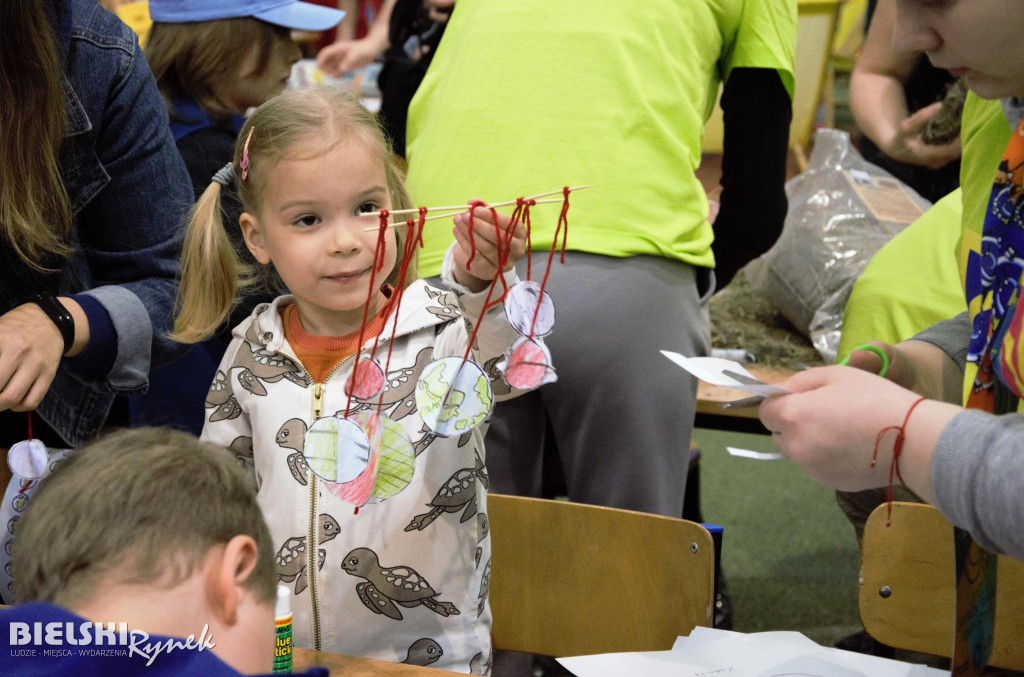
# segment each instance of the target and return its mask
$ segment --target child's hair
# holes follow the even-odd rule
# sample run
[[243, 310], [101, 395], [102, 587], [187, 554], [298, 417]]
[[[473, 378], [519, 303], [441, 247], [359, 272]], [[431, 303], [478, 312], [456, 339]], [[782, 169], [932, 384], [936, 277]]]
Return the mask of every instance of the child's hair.
[[71, 453], [45, 482], [19, 522], [12, 550], [16, 598], [21, 602], [41, 599], [67, 608], [91, 598], [108, 578], [116, 582], [173, 586], [190, 576], [212, 546], [223, 545], [237, 535], [249, 535], [256, 541], [258, 561], [246, 585], [262, 603], [274, 599], [277, 590], [272, 541], [256, 500], [254, 483], [229, 451], [170, 428], [140, 428], [113, 433]]
[[268, 63], [276, 40], [283, 36], [289, 40], [289, 30], [251, 17], [242, 17], [197, 22], [175, 23], [155, 22], [150, 30], [145, 49], [146, 57], [172, 117], [176, 117], [172, 103], [177, 98], [190, 99], [215, 118], [224, 119], [237, 112], [226, 96], [237, 77], [241, 67], [255, 45], [258, 51], [256, 63], [260, 64], [259, 76]]
[[[378, 154], [385, 169], [387, 185], [393, 209], [407, 209], [412, 205], [404, 186], [404, 177], [374, 116], [352, 95], [338, 88], [321, 87], [307, 90], [287, 90], [258, 107], [240, 131], [232, 164], [235, 174], [234, 185], [245, 212], [259, 214], [269, 170], [300, 142], [315, 139], [322, 143], [324, 154], [346, 140], [356, 138]], [[181, 266], [181, 281], [178, 298], [178, 313], [171, 338], [182, 343], [196, 343], [213, 334], [228, 316], [240, 287], [249, 285], [257, 281], [257, 273], [240, 261], [220, 221], [220, 184], [213, 182], [206, 190], [193, 208], [185, 237]], [[395, 267], [382, 282], [396, 284], [401, 263], [406, 228], [395, 227], [398, 254]], [[246, 179], [242, 180], [241, 161], [246, 145], [248, 162]], [[406, 277], [409, 282], [415, 279], [415, 261], [411, 261]], [[367, 218], [368, 227], [378, 222]]]

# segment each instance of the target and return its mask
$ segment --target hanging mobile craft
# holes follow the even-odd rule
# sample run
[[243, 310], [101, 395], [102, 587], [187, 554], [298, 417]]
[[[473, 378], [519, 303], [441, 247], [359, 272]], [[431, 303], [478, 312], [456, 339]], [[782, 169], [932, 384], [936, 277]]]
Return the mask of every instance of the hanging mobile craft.
[[8, 465], [13, 474], [26, 480], [34, 480], [41, 479], [49, 473], [49, 457], [47, 449], [41, 440], [33, 438], [32, 429], [32, 412], [27, 412], [28, 419], [27, 428], [27, 439], [16, 443], [8, 450], [7, 459]]
[[[433, 434], [449, 437], [462, 434], [484, 423], [495, 402], [488, 375], [469, 358], [476, 336], [487, 312], [501, 303], [512, 326], [522, 335], [509, 349], [499, 366], [512, 388], [531, 388], [555, 380], [550, 353], [544, 344], [533, 339], [550, 334], [554, 320], [554, 307], [544, 289], [560, 235], [564, 254], [569, 193], [589, 186], [581, 186], [491, 205], [478, 201], [468, 205], [471, 252], [466, 269], [470, 269], [476, 252], [473, 243], [473, 207], [491, 209], [496, 230], [497, 268], [489, 286], [480, 316], [474, 323], [465, 354], [433, 360], [422, 370], [415, 389], [416, 409]], [[356, 345], [362, 346], [378, 273], [383, 269], [387, 229], [403, 226], [407, 229], [399, 271], [391, 303], [395, 317], [391, 318], [392, 334], [383, 367], [376, 356], [381, 337], [375, 339], [367, 356], [360, 350], [345, 389], [348, 398], [345, 410], [315, 420], [307, 433], [303, 453], [311, 469], [324, 483], [327, 491], [357, 507], [394, 496], [411, 482], [416, 454], [402, 426], [381, 413], [401, 300], [410, 264], [421, 241], [425, 221], [454, 216], [450, 214], [427, 216], [428, 211], [466, 211], [467, 205], [460, 206], [372, 212], [380, 221], [375, 229], [379, 233], [366, 304]], [[530, 280], [530, 207], [543, 203], [562, 203], [562, 207], [544, 278], [539, 284]], [[508, 288], [503, 274], [518, 225], [526, 224], [527, 279]], [[495, 207], [517, 205], [505, 230], [499, 226]], [[375, 410], [352, 411], [353, 399], [364, 403], [377, 399]], [[419, 218], [391, 223], [391, 215], [414, 213]], [[561, 199], [541, 200], [536, 199], [561, 192]]]

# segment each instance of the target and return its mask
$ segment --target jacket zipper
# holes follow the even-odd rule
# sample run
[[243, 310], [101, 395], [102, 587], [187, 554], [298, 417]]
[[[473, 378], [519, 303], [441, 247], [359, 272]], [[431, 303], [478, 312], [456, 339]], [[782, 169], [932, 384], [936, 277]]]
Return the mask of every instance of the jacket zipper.
[[[314, 649], [320, 652], [322, 642], [320, 624], [318, 584], [319, 566], [318, 497], [318, 479], [314, 472], [310, 472], [309, 511], [307, 542], [310, 546], [307, 550], [307, 568], [309, 584], [313, 638]], [[349, 356], [328, 373], [323, 382], [313, 382], [312, 423], [316, 421], [323, 416], [323, 400], [326, 384], [336, 372], [352, 359]]]

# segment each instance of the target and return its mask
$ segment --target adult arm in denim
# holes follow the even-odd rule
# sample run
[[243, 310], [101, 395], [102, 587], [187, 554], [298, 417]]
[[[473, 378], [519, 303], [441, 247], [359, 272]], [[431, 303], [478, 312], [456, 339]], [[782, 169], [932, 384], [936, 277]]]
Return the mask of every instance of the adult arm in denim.
[[168, 129], [166, 108], [140, 49], [136, 46], [132, 55], [124, 57], [118, 79], [114, 79], [100, 118], [91, 121], [97, 132], [95, 151], [110, 181], [78, 214], [77, 234], [83, 250], [90, 279], [85, 295], [97, 301], [108, 314], [116, 335], [116, 356], [109, 371], [96, 387], [132, 393], [145, 385], [151, 365], [165, 362], [179, 352], [181, 347], [165, 338], [172, 322], [183, 220], [193, 198], [188, 175]]

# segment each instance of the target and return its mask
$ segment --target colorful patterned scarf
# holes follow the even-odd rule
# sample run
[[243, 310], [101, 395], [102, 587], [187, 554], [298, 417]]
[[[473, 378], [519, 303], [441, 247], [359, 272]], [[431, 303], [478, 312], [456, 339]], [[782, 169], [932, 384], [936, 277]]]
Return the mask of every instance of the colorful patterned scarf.
[[[1012, 136], [997, 171], [984, 221], [980, 251], [969, 256], [965, 290], [968, 307], [977, 300], [979, 311], [974, 318], [967, 359], [978, 367], [966, 407], [998, 414], [1015, 412], [1024, 388], [1024, 312], [1019, 312], [1020, 289], [1024, 273], [1024, 189], [1024, 119], [1020, 119]], [[982, 548], [964, 531], [955, 529], [957, 589], [956, 626], [953, 654], [953, 674], [965, 677], [980, 676], [988, 661], [992, 647], [997, 569], [997, 556]]]

